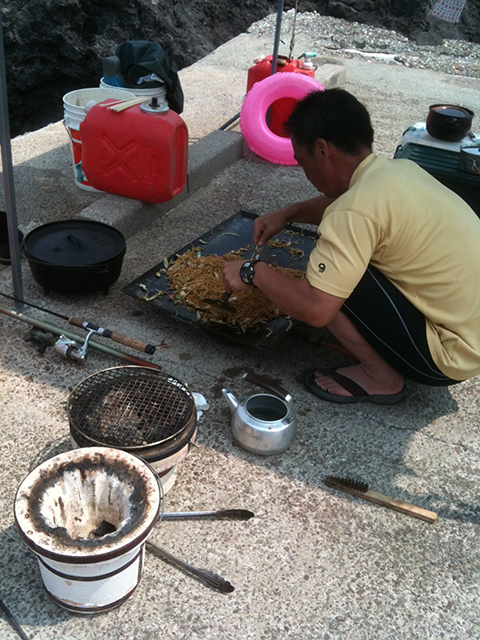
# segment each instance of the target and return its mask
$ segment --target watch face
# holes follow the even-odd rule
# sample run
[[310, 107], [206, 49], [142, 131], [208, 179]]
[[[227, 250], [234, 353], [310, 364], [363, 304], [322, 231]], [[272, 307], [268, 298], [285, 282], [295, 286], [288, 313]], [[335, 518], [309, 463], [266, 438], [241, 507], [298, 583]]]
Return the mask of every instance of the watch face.
[[244, 283], [249, 285], [253, 284], [254, 270], [253, 265], [249, 260], [241, 266], [239, 274], [241, 279]]

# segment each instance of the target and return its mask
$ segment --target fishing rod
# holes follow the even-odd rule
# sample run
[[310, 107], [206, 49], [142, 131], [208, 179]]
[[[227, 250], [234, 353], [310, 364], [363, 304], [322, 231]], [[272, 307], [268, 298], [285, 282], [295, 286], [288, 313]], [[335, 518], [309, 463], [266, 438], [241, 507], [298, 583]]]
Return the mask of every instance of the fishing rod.
[[10, 317], [38, 328], [45, 332], [43, 339], [52, 343], [54, 341], [49, 339], [48, 334], [56, 335], [61, 337], [55, 343], [55, 350], [68, 359], [83, 363], [86, 357], [86, 351], [88, 345], [95, 349], [114, 357], [134, 365], [160, 369], [160, 366], [142, 359], [119, 351], [113, 348], [90, 339], [90, 336], [95, 332], [90, 332], [84, 342], [83, 346], [79, 348], [77, 343], [83, 340], [74, 333], [69, 331], [64, 331], [55, 325], [50, 323], [23, 316], [21, 312], [5, 309], [0, 306], [0, 312]]
[[147, 354], [152, 355], [155, 351], [155, 346], [150, 344], [145, 343], [116, 332], [100, 327], [94, 324], [80, 319], [74, 316], [70, 317], [39, 306], [16, 297], [0, 292], [1, 296], [53, 315], [67, 321], [72, 325], [84, 329], [89, 332], [92, 332], [100, 336], [111, 339], [113, 341]]

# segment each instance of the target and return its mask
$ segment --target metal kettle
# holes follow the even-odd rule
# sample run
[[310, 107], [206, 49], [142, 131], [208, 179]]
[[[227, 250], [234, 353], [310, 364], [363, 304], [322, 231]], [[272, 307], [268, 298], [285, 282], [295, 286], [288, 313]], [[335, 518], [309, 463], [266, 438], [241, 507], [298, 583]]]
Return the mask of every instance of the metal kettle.
[[[232, 418], [231, 425], [233, 438], [240, 446], [250, 452], [261, 455], [270, 455], [282, 452], [289, 447], [295, 438], [297, 427], [297, 416], [292, 404], [292, 399], [287, 391], [270, 379], [251, 373], [247, 373], [242, 376], [241, 385], [241, 393], [239, 401], [227, 388], [222, 390], [232, 412]], [[264, 393], [256, 394], [246, 397], [245, 386], [246, 381], [255, 384], [272, 393]]]

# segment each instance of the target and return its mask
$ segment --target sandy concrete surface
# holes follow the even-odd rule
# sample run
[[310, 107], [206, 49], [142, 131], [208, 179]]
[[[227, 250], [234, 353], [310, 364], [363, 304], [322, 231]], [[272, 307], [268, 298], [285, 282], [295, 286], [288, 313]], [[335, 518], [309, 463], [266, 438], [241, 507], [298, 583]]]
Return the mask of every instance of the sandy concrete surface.
[[[256, 517], [246, 522], [164, 522], [154, 528], [152, 540], [193, 565], [214, 571], [233, 583], [235, 591], [226, 596], [207, 588], [147, 552], [142, 580], [133, 595], [119, 608], [97, 616], [72, 615], [52, 602], [43, 586], [36, 559], [17, 533], [13, 517], [14, 494], [23, 478], [42, 461], [71, 447], [66, 405], [70, 389], [95, 372], [126, 363], [90, 348], [84, 366], [65, 360], [50, 347], [41, 355], [28, 340], [29, 326], [0, 314], [0, 436], [2, 461], [0, 499], [0, 596], [30, 638], [40, 640], [108, 639], [151, 640], [159, 638], [194, 640], [345, 640], [461, 640], [480, 637], [478, 544], [479, 536], [479, 378], [448, 388], [430, 388], [407, 382], [407, 398], [394, 408], [367, 404], [340, 406], [320, 401], [305, 390], [299, 374], [308, 366], [342, 364], [344, 357], [326, 348], [329, 333], [298, 326], [270, 351], [243, 348], [218, 339], [121, 292], [123, 287], [171, 254], [241, 209], [263, 214], [287, 202], [316, 194], [298, 168], [271, 165], [243, 147], [237, 125], [224, 134], [214, 131], [240, 110], [248, 68], [256, 54], [270, 53], [271, 42], [243, 34], [181, 73], [195, 170], [205, 178], [170, 207], [149, 206], [119, 197], [86, 193], [74, 186], [67, 135], [61, 122], [13, 141], [19, 225], [25, 231], [51, 220], [90, 215], [114, 220], [127, 234], [127, 250], [120, 277], [106, 296], [101, 292], [89, 296], [48, 294], [34, 282], [28, 264], [22, 259], [24, 299], [67, 316], [73, 314], [160, 347], [149, 360], [206, 397], [210, 407], [199, 420], [196, 445], [178, 467], [177, 480], [164, 499], [167, 512], [241, 507], [252, 510]], [[480, 81], [365, 61], [341, 61], [336, 70], [345, 74], [345, 86], [368, 105], [376, 131], [376, 148], [391, 158], [405, 128], [425, 118], [429, 103], [451, 101], [479, 110]], [[225, 386], [238, 396], [242, 374], [250, 371], [270, 376], [291, 393], [298, 416], [298, 435], [287, 452], [266, 458], [251, 454], [232, 443], [230, 411], [221, 391]], [[362, 479], [376, 491], [436, 512], [439, 518], [433, 525], [325, 487], [324, 480], [328, 474]], [[234, 149], [222, 166], [202, 162], [220, 144], [221, 150]], [[0, 291], [12, 293], [11, 269], [0, 267]], [[31, 309], [25, 315], [70, 328], [65, 321]], [[11, 640], [18, 637], [2, 615], [0, 619], [0, 639]]]

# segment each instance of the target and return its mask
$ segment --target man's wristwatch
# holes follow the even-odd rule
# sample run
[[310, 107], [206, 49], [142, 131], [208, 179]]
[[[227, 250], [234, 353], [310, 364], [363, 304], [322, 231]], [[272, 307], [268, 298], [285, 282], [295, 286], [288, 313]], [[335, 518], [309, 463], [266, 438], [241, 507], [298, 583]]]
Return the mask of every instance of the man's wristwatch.
[[246, 284], [254, 286], [253, 283], [253, 279], [255, 274], [254, 265], [259, 262], [262, 262], [259, 260], [251, 260], [244, 262], [240, 269], [239, 275], [242, 281]]

